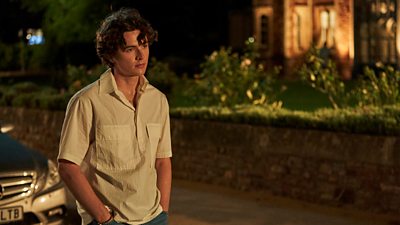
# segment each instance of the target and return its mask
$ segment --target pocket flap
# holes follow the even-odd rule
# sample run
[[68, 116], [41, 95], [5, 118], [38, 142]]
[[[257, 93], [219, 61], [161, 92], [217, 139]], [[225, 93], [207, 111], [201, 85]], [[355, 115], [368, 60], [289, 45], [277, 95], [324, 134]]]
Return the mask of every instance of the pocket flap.
[[151, 141], [157, 140], [157, 142], [160, 138], [161, 134], [161, 124], [157, 123], [150, 123], [146, 125], [147, 131], [147, 133]]

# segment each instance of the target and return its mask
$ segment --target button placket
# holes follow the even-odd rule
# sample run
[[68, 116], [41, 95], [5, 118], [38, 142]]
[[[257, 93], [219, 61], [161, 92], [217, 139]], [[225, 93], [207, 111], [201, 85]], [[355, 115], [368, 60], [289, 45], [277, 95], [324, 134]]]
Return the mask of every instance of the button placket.
[[145, 127], [144, 127], [141, 119], [140, 118], [140, 111], [139, 113], [140, 105], [140, 100], [143, 93], [143, 90], [139, 88], [137, 91], [138, 91], [138, 93], [136, 101], [137, 101], [135, 111], [135, 119], [136, 131], [136, 135], [139, 147], [139, 151], [142, 153], [145, 152], [146, 146], [146, 135], [145, 131], [146, 131]]
[[137, 137], [139, 148], [140, 151], [143, 152], [144, 152], [145, 148], [145, 143], [143, 139], [143, 134], [142, 130], [143, 130], [141, 121], [139, 120], [141, 119], [137, 119], [136, 129]]

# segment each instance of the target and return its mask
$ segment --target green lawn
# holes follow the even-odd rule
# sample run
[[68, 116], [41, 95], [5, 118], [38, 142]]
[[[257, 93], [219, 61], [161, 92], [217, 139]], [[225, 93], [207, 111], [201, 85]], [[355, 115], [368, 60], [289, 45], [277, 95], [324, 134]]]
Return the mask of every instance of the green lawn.
[[[331, 108], [331, 105], [326, 95], [314, 89], [308, 85], [300, 81], [278, 81], [275, 89], [279, 90], [282, 85], [286, 86], [286, 90], [282, 92], [277, 95], [277, 100], [283, 101], [283, 108], [292, 110], [313, 111], [320, 108]], [[179, 93], [169, 99], [171, 107], [189, 107], [193, 106], [193, 103], [185, 97]]]
[[326, 95], [314, 89], [308, 85], [300, 81], [280, 81], [279, 84], [286, 86], [286, 90], [278, 95], [277, 98], [283, 102], [283, 108], [294, 110], [312, 111], [321, 108], [331, 108], [331, 105]]

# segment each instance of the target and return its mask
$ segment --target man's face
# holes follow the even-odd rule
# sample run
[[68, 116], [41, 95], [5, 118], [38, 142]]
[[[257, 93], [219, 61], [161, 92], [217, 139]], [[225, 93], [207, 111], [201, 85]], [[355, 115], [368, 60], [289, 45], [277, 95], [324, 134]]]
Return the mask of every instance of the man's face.
[[138, 76], [144, 75], [147, 67], [149, 54], [149, 47], [147, 42], [142, 44], [137, 40], [141, 30], [135, 30], [133, 31], [128, 31], [123, 34], [125, 40], [126, 46], [118, 49], [118, 50], [113, 58], [114, 65], [113, 70], [114, 74], [127, 77]]

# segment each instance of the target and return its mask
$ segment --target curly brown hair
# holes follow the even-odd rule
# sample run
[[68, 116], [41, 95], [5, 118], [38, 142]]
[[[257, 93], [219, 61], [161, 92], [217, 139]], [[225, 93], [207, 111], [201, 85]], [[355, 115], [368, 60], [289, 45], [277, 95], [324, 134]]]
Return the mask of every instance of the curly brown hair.
[[150, 45], [158, 39], [158, 34], [156, 30], [154, 30], [148, 21], [141, 17], [140, 13], [136, 9], [130, 8], [122, 8], [117, 11], [112, 13], [107, 17], [103, 20], [99, 28], [96, 33], [96, 50], [97, 54], [104, 64], [108, 65], [111, 69], [113, 66], [112, 58], [119, 48], [124, 48], [126, 44], [123, 34], [126, 32], [136, 30], [140, 30], [141, 32], [138, 37], [138, 41], [141, 45], [146, 43]]

